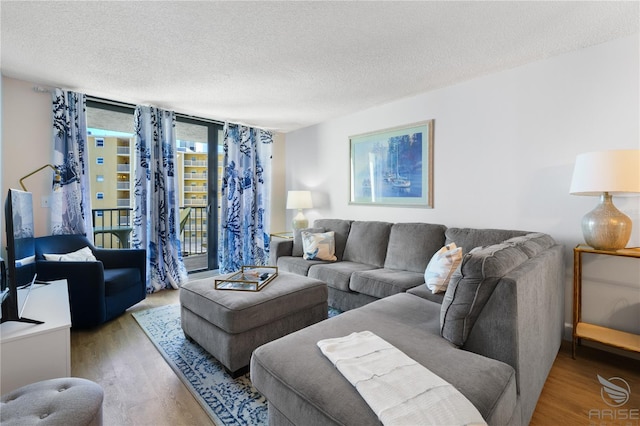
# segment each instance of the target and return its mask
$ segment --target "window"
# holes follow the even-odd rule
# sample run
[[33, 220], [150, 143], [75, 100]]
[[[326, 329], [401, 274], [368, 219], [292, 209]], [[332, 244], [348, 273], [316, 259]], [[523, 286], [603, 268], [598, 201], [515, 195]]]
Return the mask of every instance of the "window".
[[104, 199], [104, 193], [102, 192], [97, 192], [96, 195], [96, 199], [100, 200]]
[[104, 158], [102, 157], [97, 157], [96, 160], [96, 164], [100, 165], [104, 164]]
[[100, 148], [104, 147], [104, 138], [95, 138], [95, 146]]
[[104, 180], [104, 175], [96, 175], [96, 182], [103, 182]]

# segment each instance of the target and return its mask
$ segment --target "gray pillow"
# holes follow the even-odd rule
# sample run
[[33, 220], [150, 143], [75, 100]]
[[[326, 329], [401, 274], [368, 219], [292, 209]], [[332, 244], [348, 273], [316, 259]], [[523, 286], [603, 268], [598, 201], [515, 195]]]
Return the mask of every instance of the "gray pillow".
[[519, 248], [511, 243], [507, 244], [503, 243], [485, 247], [478, 247], [472, 250], [464, 256], [460, 267], [452, 276], [441, 306], [440, 321], [441, 336], [460, 347], [464, 345], [475, 322], [500, 279], [510, 271], [528, 259], [527, 255]]
[[303, 245], [301, 235], [301, 231], [306, 231], [312, 233], [320, 233], [324, 232], [324, 228], [307, 228], [301, 229], [294, 230], [293, 235], [293, 241], [292, 256], [303, 257]]

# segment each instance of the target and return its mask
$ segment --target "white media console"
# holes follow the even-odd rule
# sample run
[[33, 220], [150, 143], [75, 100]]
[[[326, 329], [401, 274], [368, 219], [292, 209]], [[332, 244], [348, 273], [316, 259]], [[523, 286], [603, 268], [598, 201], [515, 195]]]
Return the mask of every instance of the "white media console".
[[[71, 324], [67, 284], [66, 280], [59, 280], [46, 285], [34, 285], [22, 315], [27, 318], [43, 321], [45, 323], [39, 325], [16, 322], [5, 322], [0, 325], [0, 395], [30, 383], [52, 378], [71, 376], [70, 351], [70, 330]], [[22, 306], [27, 290], [18, 290], [18, 307]]]

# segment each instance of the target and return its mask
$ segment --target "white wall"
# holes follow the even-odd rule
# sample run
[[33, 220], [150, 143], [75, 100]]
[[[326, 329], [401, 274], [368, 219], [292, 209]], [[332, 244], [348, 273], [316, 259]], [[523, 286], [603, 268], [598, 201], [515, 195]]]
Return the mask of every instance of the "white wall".
[[[581, 217], [596, 205], [597, 198], [572, 196], [568, 192], [575, 158], [578, 153], [596, 150], [640, 148], [639, 37], [633, 36], [530, 64], [324, 122], [286, 135], [286, 189], [311, 189], [315, 208], [307, 212], [310, 221], [319, 217], [398, 222], [416, 221], [445, 224], [450, 227], [491, 227], [540, 231], [548, 233], [566, 247], [566, 322], [571, 324], [572, 272], [572, 248], [583, 241], [580, 226]], [[349, 205], [349, 136], [420, 121], [435, 118], [434, 189], [434, 209]], [[584, 268], [584, 319], [640, 333], [640, 262], [634, 259], [598, 258], [587, 255]], [[631, 245], [640, 246], [640, 198], [616, 198], [615, 204], [633, 219], [634, 227]]]
[[[2, 175], [2, 195], [3, 205], [9, 188], [21, 189], [19, 179], [23, 176], [51, 161], [53, 152], [51, 123], [52, 119], [51, 105], [52, 101], [50, 93], [36, 93], [33, 89], [36, 84], [10, 78], [2, 77], [2, 149], [1, 153]], [[36, 236], [46, 235], [49, 228], [49, 218], [48, 209], [41, 207], [41, 197], [49, 194], [52, 174], [47, 171], [43, 171], [25, 180], [26, 188], [33, 193], [35, 232]], [[2, 249], [6, 248], [6, 240], [3, 221], [2, 228]]]

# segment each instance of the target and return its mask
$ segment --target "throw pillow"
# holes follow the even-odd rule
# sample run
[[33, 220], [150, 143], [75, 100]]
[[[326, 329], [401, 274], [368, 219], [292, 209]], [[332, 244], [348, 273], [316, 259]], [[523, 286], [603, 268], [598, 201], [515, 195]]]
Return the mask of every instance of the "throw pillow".
[[93, 253], [89, 247], [85, 247], [81, 249], [70, 253], [64, 254], [43, 254], [46, 260], [55, 261], [65, 261], [70, 262], [77, 261], [97, 261]]
[[316, 228], [297, 229], [293, 231], [293, 245], [292, 252], [291, 256], [299, 257], [303, 257], [303, 245], [302, 241], [301, 232], [320, 233], [324, 232], [326, 230], [323, 228], [314, 227]]
[[303, 246], [303, 258], [307, 260], [318, 260], [335, 261], [338, 259], [335, 255], [335, 233], [332, 231], [321, 233], [313, 233], [302, 230], [301, 234]]
[[459, 265], [462, 259], [462, 247], [457, 247], [455, 243], [450, 243], [437, 251], [432, 257], [425, 271], [424, 277], [426, 285], [434, 294], [442, 292], [446, 290], [452, 275]]

